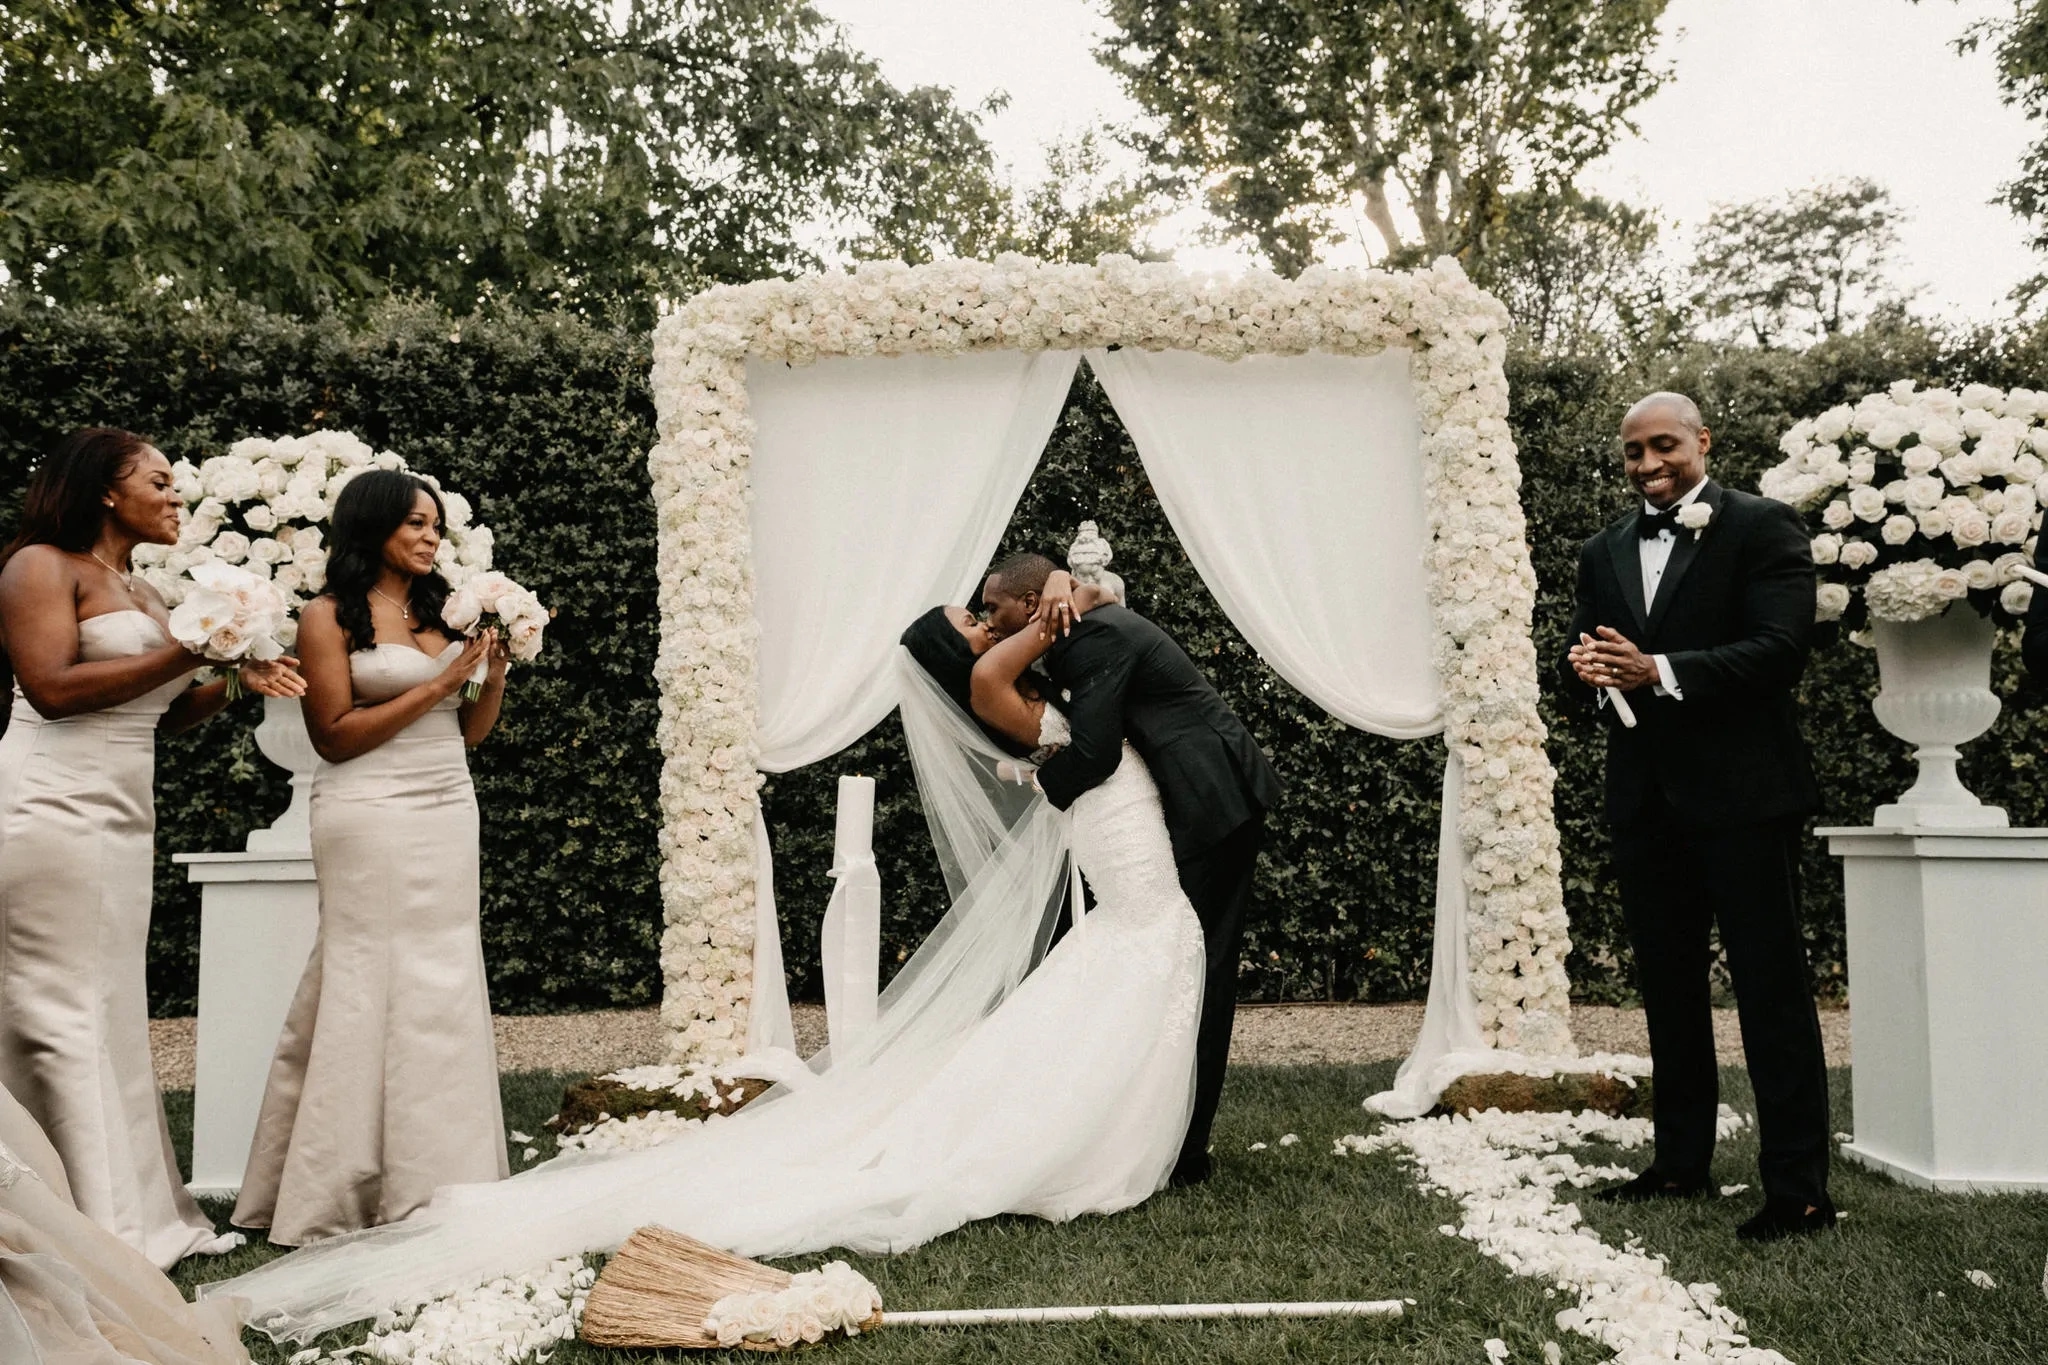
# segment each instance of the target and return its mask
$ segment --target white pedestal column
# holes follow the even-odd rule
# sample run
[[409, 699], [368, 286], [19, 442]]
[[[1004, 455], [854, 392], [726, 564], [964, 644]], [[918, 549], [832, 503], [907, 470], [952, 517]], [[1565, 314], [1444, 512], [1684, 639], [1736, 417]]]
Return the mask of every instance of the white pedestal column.
[[2048, 887], [2048, 830], [1820, 829], [1844, 864], [1852, 1019], [1855, 1137], [1843, 1154], [1913, 1185], [1946, 1190], [2048, 1190], [2048, 1090], [2042, 1062], [2048, 1050]]
[[202, 888], [192, 1179], [190, 1187], [197, 1196], [233, 1195], [240, 1187], [271, 1060], [291, 1001], [313, 946], [318, 926], [318, 896], [310, 850], [182, 854], [173, 857]]

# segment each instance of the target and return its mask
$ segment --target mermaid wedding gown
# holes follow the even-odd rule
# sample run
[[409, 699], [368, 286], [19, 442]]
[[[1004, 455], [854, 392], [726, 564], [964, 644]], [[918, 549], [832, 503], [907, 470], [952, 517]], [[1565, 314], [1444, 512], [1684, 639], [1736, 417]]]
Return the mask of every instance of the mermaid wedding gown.
[[[0, 744], [0, 1080], [43, 1129], [60, 1155], [78, 1208], [162, 1268], [216, 1241], [216, 1232], [179, 1179], [149, 1047], [146, 962], [153, 893], [154, 775], [157, 722], [190, 681], [182, 677], [121, 705], [51, 720], [40, 715], [16, 687], [9, 726]], [[141, 654], [164, 643], [163, 629], [148, 613], [124, 609], [79, 621], [80, 657], [90, 662]]]
[[[985, 989], [970, 981], [979, 960], [1003, 950], [960, 916], [969, 892], [918, 954], [939, 970], [903, 971], [884, 999], [879, 1042], [861, 1055], [830, 1059], [728, 1118], [715, 1119], [656, 1149], [591, 1156], [567, 1155], [496, 1185], [450, 1187], [407, 1222], [306, 1247], [249, 1274], [201, 1290], [246, 1298], [252, 1327], [294, 1339], [575, 1253], [613, 1250], [638, 1227], [659, 1223], [745, 1255], [772, 1258], [839, 1246], [867, 1253], [902, 1252], [973, 1220], [1011, 1212], [1057, 1220], [1130, 1208], [1163, 1187], [1177, 1158], [1191, 1110], [1204, 957], [1200, 926], [1179, 884], [1156, 787], [1143, 761], [1127, 746], [1116, 774], [1072, 806], [1072, 850], [1098, 901], [1035, 969], [994, 1000], [971, 1001], [973, 1020], [950, 1028], [942, 1001]], [[1043, 864], [1045, 850], [1009, 841], [1020, 863]], [[1064, 739], [1064, 718], [1048, 709], [1045, 739]], [[998, 898], [984, 908], [1018, 919]], [[1052, 814], [1039, 797], [1031, 821]], [[983, 871], [1001, 871], [1002, 849]], [[908, 1013], [920, 1027], [891, 1025]]]

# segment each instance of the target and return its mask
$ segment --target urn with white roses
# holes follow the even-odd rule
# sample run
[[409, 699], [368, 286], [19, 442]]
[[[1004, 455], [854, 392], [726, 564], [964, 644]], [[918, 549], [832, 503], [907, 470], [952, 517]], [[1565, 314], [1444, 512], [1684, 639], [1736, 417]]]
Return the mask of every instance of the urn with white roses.
[[[186, 506], [177, 544], [137, 546], [133, 558], [137, 571], [176, 609], [209, 564], [232, 565], [272, 584], [282, 599], [285, 611], [274, 635], [287, 648], [295, 640], [298, 611], [325, 588], [327, 555], [325, 529], [340, 491], [355, 475], [373, 468], [404, 470], [405, 462], [393, 452], [377, 452], [351, 432], [324, 430], [297, 437], [247, 438], [196, 465], [183, 459], [173, 465], [174, 488]], [[251, 832], [251, 850], [281, 851], [306, 846], [310, 776], [316, 761], [297, 700], [265, 697], [266, 718], [255, 734], [265, 756], [294, 774], [292, 806], [268, 829]], [[435, 568], [456, 588], [491, 568], [493, 541], [490, 529], [472, 523], [472, 508], [463, 497], [440, 489], [433, 476], [422, 476], [440, 492], [447, 521]]]
[[1958, 392], [1901, 382], [1793, 425], [1780, 442], [1784, 460], [1764, 474], [1760, 491], [1804, 512], [1814, 530], [1812, 549], [1820, 580], [1816, 616], [1867, 633], [1878, 654], [1882, 686], [1873, 708], [1886, 730], [1916, 745], [1919, 779], [1898, 801], [1877, 809], [1879, 826], [2003, 827], [2006, 813], [1977, 801], [1956, 776], [1957, 747], [1989, 729], [2001, 707], [1989, 685], [1991, 652], [1998, 628], [2017, 626], [2028, 611], [2034, 590], [2022, 571], [2031, 563], [2048, 493], [2048, 393], [1971, 385]]

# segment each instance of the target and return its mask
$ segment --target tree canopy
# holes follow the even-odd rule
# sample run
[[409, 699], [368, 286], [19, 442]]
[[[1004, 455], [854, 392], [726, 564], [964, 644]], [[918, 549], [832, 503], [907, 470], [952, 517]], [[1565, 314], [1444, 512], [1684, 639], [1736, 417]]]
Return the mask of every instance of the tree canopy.
[[1890, 267], [1903, 214], [1883, 187], [1867, 178], [1823, 183], [1775, 197], [1716, 207], [1699, 234], [1693, 271], [1697, 304], [1705, 317], [1731, 323], [1738, 334], [1762, 346], [1831, 336], [1864, 319], [1877, 306], [1904, 303], [1908, 295], [1892, 282]]
[[1005, 209], [975, 116], [938, 89], [899, 90], [803, 0], [321, 0], [5, 0], [0, 36], [0, 261], [15, 286], [67, 303], [226, 294], [301, 314], [397, 293], [429, 296], [460, 312], [493, 295], [526, 306], [590, 307], [606, 299], [637, 299], [814, 266], [823, 254], [856, 245], [914, 259], [995, 222]]
[[1114, 32], [1098, 53], [1150, 119], [1136, 135], [1142, 152], [1179, 187], [1198, 187], [1227, 227], [1254, 239], [1279, 271], [1296, 273], [1345, 233], [1344, 221], [1356, 214], [1376, 232], [1382, 253], [1396, 264], [1448, 252], [1472, 262], [1486, 254], [1517, 189], [1561, 190], [1630, 128], [1629, 115], [1665, 79], [1652, 54], [1666, 0], [1108, 0]]

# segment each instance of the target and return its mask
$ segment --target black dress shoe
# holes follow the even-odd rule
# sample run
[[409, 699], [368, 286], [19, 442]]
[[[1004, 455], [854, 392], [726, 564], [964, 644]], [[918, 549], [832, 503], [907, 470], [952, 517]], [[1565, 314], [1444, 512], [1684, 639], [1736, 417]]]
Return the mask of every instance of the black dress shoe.
[[1738, 1239], [1753, 1242], [1767, 1242], [1828, 1231], [1836, 1226], [1838, 1214], [1830, 1199], [1823, 1194], [1815, 1204], [1803, 1199], [1768, 1198], [1760, 1211], [1737, 1228]]
[[1213, 1163], [1210, 1157], [1205, 1153], [1195, 1157], [1184, 1157], [1169, 1175], [1168, 1188], [1186, 1188], [1204, 1183], [1210, 1179], [1213, 1169]]
[[1602, 1202], [1627, 1204], [1646, 1203], [1663, 1199], [1693, 1198], [1705, 1194], [1707, 1187], [1706, 1177], [1675, 1177], [1653, 1167], [1627, 1182], [1595, 1191], [1592, 1197]]

